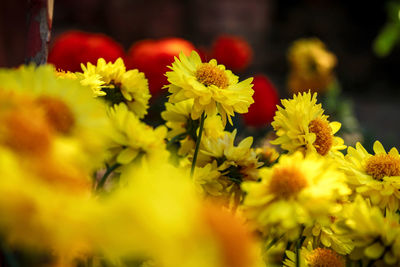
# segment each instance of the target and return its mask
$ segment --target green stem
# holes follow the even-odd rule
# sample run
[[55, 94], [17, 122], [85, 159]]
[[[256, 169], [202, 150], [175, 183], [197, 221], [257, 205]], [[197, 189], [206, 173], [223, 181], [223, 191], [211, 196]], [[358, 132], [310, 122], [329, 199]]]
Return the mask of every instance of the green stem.
[[301, 237], [297, 240], [296, 249], [295, 247], [296, 251], [296, 267], [300, 267], [301, 263], [300, 265], [300, 257], [301, 247], [305, 238], [306, 237]]
[[177, 141], [178, 141], [187, 136], [188, 133], [186, 132], [179, 134], [170, 139], [167, 143], [167, 147], [169, 146]]
[[200, 119], [199, 131], [198, 136], [196, 142], [195, 150], [194, 152], [192, 164], [191, 168], [191, 172], [190, 174], [192, 178], [193, 176], [195, 167], [197, 159], [197, 157], [201, 140], [203, 130], [204, 126], [205, 117], [205, 113], [203, 110], [203, 112]]
[[114, 165], [108, 168], [107, 169], [103, 176], [99, 182], [97, 188], [98, 190], [102, 188], [103, 188], [104, 185], [109, 175], [116, 169], [120, 166], [122, 165], [118, 163], [115, 163]]

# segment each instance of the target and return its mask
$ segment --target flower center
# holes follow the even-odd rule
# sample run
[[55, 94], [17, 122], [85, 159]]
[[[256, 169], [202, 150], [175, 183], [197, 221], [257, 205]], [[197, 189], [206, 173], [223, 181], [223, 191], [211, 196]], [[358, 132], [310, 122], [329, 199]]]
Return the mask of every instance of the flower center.
[[224, 71], [220, 69], [216, 66], [209, 63], [203, 63], [197, 70], [195, 75], [198, 81], [203, 84], [207, 86], [214, 85], [222, 89], [228, 87], [229, 83], [229, 81]]
[[276, 195], [280, 198], [288, 198], [296, 196], [301, 190], [307, 186], [307, 181], [303, 175], [296, 167], [292, 166], [293, 167], [287, 167], [275, 168], [272, 175], [269, 185], [269, 188], [272, 193]]
[[378, 154], [371, 157], [367, 159], [366, 164], [366, 172], [374, 178], [377, 179], [381, 179], [386, 176], [400, 176], [400, 158], [389, 154], [387, 154], [381, 153], [383, 154]]
[[70, 132], [75, 123], [75, 119], [73, 114], [69, 107], [61, 100], [50, 96], [42, 96], [37, 99], [37, 103], [45, 110], [45, 114], [47, 119], [49, 123], [57, 132], [61, 133], [66, 134]]
[[49, 150], [51, 144], [52, 130], [48, 123], [48, 122], [44, 115], [42, 110], [31, 107], [29, 108], [24, 108], [13, 110], [4, 117], [4, 121], [0, 122], [6, 127], [5, 143], [10, 147], [20, 152], [31, 154], [42, 154]]
[[126, 102], [126, 100], [121, 91], [121, 85], [120, 83], [116, 83], [112, 81], [111, 83], [110, 81], [110, 87], [103, 87], [102, 89], [106, 94], [104, 97], [106, 101], [108, 101], [111, 105], [112, 106], [119, 103]]
[[316, 135], [316, 139], [313, 144], [313, 145], [317, 151], [320, 155], [326, 155], [332, 147], [333, 141], [332, 131], [328, 123], [325, 121], [319, 118], [317, 118], [310, 122], [309, 127], [309, 131], [315, 134]]
[[343, 258], [335, 252], [332, 250], [324, 248], [318, 248], [314, 250], [313, 250], [307, 259], [310, 267], [343, 267], [345, 266], [345, 262]]

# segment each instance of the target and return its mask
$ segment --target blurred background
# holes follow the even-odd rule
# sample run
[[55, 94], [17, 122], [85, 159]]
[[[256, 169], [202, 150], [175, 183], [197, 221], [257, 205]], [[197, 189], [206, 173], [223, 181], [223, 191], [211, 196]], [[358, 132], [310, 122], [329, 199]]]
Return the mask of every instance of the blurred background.
[[[145, 39], [157, 39], [167, 37], [181, 37], [191, 42], [199, 49], [206, 50], [210, 48], [217, 37], [223, 34], [239, 36], [248, 42], [253, 51], [252, 61], [246, 70], [239, 74], [242, 79], [261, 73], [267, 76], [277, 89], [281, 98], [288, 97], [287, 80], [289, 70], [287, 55], [288, 49], [296, 39], [307, 37], [316, 37], [325, 43], [327, 49], [336, 55], [337, 59], [335, 74], [341, 85], [343, 95], [353, 103], [353, 109], [366, 139], [379, 139], [386, 146], [398, 146], [400, 142], [400, 105], [399, 76], [400, 48], [394, 45], [384, 56], [373, 50], [374, 41], [391, 20], [390, 9], [393, 2], [377, 1], [299, 0], [216, 0], [210, 1], [188, 0], [55, 0], [52, 39], [69, 30], [77, 30], [106, 34], [122, 45], [126, 52], [135, 42]], [[0, 0], [0, 67], [16, 67], [24, 62], [27, 4], [27, 0]], [[395, 32], [400, 28], [395, 27], [387, 34], [394, 44], [397, 39]]]

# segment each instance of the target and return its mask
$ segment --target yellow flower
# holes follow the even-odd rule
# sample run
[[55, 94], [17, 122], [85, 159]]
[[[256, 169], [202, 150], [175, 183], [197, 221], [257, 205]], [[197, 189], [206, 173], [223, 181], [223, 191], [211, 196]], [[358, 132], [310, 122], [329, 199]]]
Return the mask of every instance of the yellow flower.
[[374, 155], [368, 153], [363, 146], [359, 143], [356, 144], [356, 148], [348, 147], [348, 151], [343, 164], [343, 168], [347, 175], [349, 185], [358, 193], [370, 199], [373, 204], [379, 206], [383, 211], [387, 208], [393, 211], [399, 210], [400, 204], [400, 157], [397, 149], [393, 148], [387, 153], [382, 145], [378, 140], [373, 144]]
[[313, 92], [317, 92], [321, 93], [325, 91], [329, 85], [334, 79], [333, 69], [337, 62], [335, 55], [328, 51], [323, 43], [318, 38], [311, 38], [307, 39], [302, 39], [295, 41], [288, 51], [288, 58], [291, 70], [290, 71], [288, 83], [289, 90], [293, 93], [304, 92], [310, 90]]
[[143, 118], [147, 113], [148, 103], [151, 96], [149, 92], [148, 82], [143, 73], [138, 71], [137, 69], [126, 71], [124, 63], [122, 59], [118, 58], [114, 63], [110, 62], [106, 63], [104, 59], [99, 58], [96, 66], [88, 62], [87, 66], [80, 64], [84, 73], [76, 73], [82, 84], [86, 85], [92, 88], [95, 97], [102, 96], [112, 105], [124, 102], [139, 118]]
[[[91, 228], [83, 221], [85, 208], [91, 200], [90, 195], [91, 187], [87, 185], [83, 191], [70, 183], [69, 176], [76, 181], [84, 181], [91, 177], [74, 172], [73, 166], [59, 165], [48, 166], [49, 162], [36, 161], [34, 165], [40, 165], [44, 168], [60, 168], [59, 172], [48, 177], [41, 173], [32, 171], [29, 167], [32, 163], [30, 159], [28, 163], [24, 158], [10, 150], [0, 147], [0, 176], [4, 178], [0, 180], [0, 231], [4, 241], [11, 246], [36, 249], [50, 252], [56, 255], [63, 253], [76, 256], [80, 253], [86, 253], [90, 251], [85, 240], [88, 234], [85, 230]], [[59, 227], [61, 221], [64, 227]]]
[[167, 130], [165, 127], [161, 126], [155, 129], [140, 121], [133, 113], [129, 111], [127, 107], [123, 102], [109, 109], [109, 116], [112, 122], [113, 128], [111, 138], [113, 139], [109, 149], [111, 153], [111, 161], [115, 162], [122, 165], [126, 165], [133, 162], [140, 157], [149, 162], [153, 161], [164, 160], [168, 158], [168, 153], [165, 146], [165, 138]]
[[[168, 140], [175, 139], [180, 142], [180, 147], [178, 151], [178, 155], [184, 156], [188, 155], [195, 147], [195, 143], [197, 139], [199, 123], [200, 123], [199, 119], [193, 120], [190, 115], [193, 105], [193, 99], [187, 99], [189, 100], [182, 101], [175, 104], [169, 103], [165, 103], [166, 110], [161, 113], [161, 117], [166, 121], [166, 125], [170, 130], [167, 135]], [[220, 115], [214, 115], [206, 119], [204, 123], [203, 135], [209, 137], [216, 138], [222, 136], [224, 133], [224, 129]]]
[[[78, 192], [62, 190], [49, 184], [53, 181], [45, 181], [40, 177], [21, 166], [21, 160], [11, 151], [0, 147], [0, 176], [7, 179], [0, 179], [0, 231], [3, 241], [14, 248], [20, 248], [44, 251], [63, 258], [63, 262], [71, 264], [78, 256], [95, 254], [114, 261], [120, 261], [120, 257], [152, 258], [164, 266], [221, 266], [209, 264], [212, 259], [203, 256], [210, 254], [197, 255], [199, 247], [194, 241], [193, 237], [197, 237], [200, 217], [200, 206], [190, 180], [182, 171], [164, 164], [159, 164], [132, 169], [126, 174], [132, 177], [126, 186], [115, 191], [105, 197], [93, 197], [87, 192]], [[196, 265], [186, 265], [195, 260], [201, 261]], [[208, 247], [204, 246], [203, 251], [207, 252]], [[63, 169], [65, 173], [70, 169]]]
[[304, 157], [302, 153], [298, 152], [291, 155], [282, 155], [278, 163], [269, 168], [263, 168], [260, 170], [261, 182], [246, 182], [241, 185], [246, 195], [242, 208], [249, 219], [253, 221], [256, 227], [265, 234], [271, 237], [283, 238], [286, 240], [294, 240], [299, 237], [303, 227], [313, 225], [317, 222], [324, 226], [330, 224], [330, 217], [340, 211], [341, 205], [337, 202], [346, 198], [351, 192], [344, 182], [345, 177], [342, 173], [338, 171], [334, 161], [315, 154]]
[[343, 213], [343, 219], [337, 223], [342, 230], [344, 236], [351, 238], [354, 242], [355, 248], [350, 255], [350, 259], [360, 259], [364, 257], [374, 260], [381, 260], [389, 265], [398, 266], [400, 262], [400, 216], [394, 212], [386, 211], [385, 216], [378, 207], [369, 205], [371, 204], [359, 195], [357, 195], [353, 203], [345, 206]]
[[346, 263], [345, 259], [334, 251], [330, 249], [324, 248], [317, 248], [313, 249], [311, 243], [308, 243], [307, 247], [302, 247], [300, 251], [300, 261], [299, 265], [296, 265], [296, 256], [294, 252], [289, 250], [285, 252], [287, 257], [283, 263], [283, 266], [288, 267], [293, 267], [297, 266], [304, 267], [319, 267], [323, 266], [336, 267], [345, 267]]
[[259, 147], [256, 148], [256, 152], [259, 158], [263, 161], [266, 166], [269, 166], [273, 164], [278, 159], [280, 155], [278, 151], [276, 146], [272, 145], [270, 142], [273, 137], [271, 139], [271, 135], [275, 135], [271, 132], [264, 138], [263, 138], [259, 146]]
[[344, 255], [349, 254], [353, 250], [354, 246], [353, 242], [350, 238], [342, 236], [338, 230], [334, 223], [337, 219], [332, 216], [331, 219], [332, 224], [324, 226], [322, 226], [318, 223], [310, 227], [308, 227], [304, 230], [303, 235], [306, 236], [305, 243], [308, 243], [308, 241], [314, 241], [315, 246], [321, 246], [332, 249], [339, 254]]
[[211, 236], [213, 243], [216, 243], [220, 260], [219, 267], [246, 267], [265, 266], [262, 262], [259, 251], [259, 245], [253, 233], [252, 234], [247, 224], [245, 224], [245, 218], [238, 213], [234, 214], [215, 203], [205, 203], [201, 212], [202, 220], [207, 231]]
[[[3, 92], [0, 96], [0, 101], [9, 102], [1, 112], [3, 121], [0, 127], [4, 131], [8, 132], [15, 139], [10, 141], [22, 148], [34, 149], [41, 145], [45, 146], [46, 139], [52, 141], [46, 145], [54, 152], [62, 155], [63, 160], [72, 160], [86, 168], [98, 167], [102, 162], [105, 156], [104, 152], [108, 141], [108, 135], [110, 127], [109, 120], [105, 111], [105, 105], [100, 101], [93, 98], [90, 93], [81, 86], [77, 80], [59, 79], [54, 75], [55, 71], [52, 66], [43, 66], [39, 67], [25, 66], [15, 70], [0, 69], [0, 86]], [[49, 139], [50, 135], [56, 137]], [[10, 100], [12, 93], [14, 98]]]
[[236, 146], [234, 144], [236, 133], [236, 129], [231, 133], [226, 131], [224, 136], [219, 138], [203, 138], [198, 160], [198, 165], [203, 168], [194, 178], [196, 183], [202, 186], [206, 194], [220, 198], [228, 203], [232, 201], [235, 206], [240, 202], [243, 197], [243, 193], [240, 186], [243, 181], [256, 181], [258, 178], [258, 169], [262, 164], [258, 159], [255, 151], [251, 147], [253, 140], [251, 136], [243, 140]]
[[283, 107], [278, 106], [278, 110], [275, 115], [274, 120], [271, 124], [276, 132], [277, 138], [270, 143], [272, 144], [279, 145], [290, 153], [297, 151], [301, 151], [307, 154], [311, 152], [316, 152], [323, 156], [328, 155], [343, 155], [338, 151], [346, 148], [342, 139], [333, 135], [341, 128], [340, 122], [329, 122], [320, 104], [316, 104], [317, 93], [312, 94], [310, 92], [306, 93], [294, 95], [292, 100], [281, 100]]
[[252, 77], [241, 82], [238, 82], [238, 77], [233, 74], [230, 70], [226, 70], [223, 65], [218, 65], [215, 59], [203, 64], [197, 52], [193, 51], [189, 57], [181, 53], [172, 65], [171, 71], [166, 73], [166, 75], [170, 84], [165, 86], [171, 94], [168, 100], [172, 103], [176, 103], [188, 99], [194, 100], [191, 116], [193, 120], [198, 120], [204, 111], [208, 116], [215, 115], [218, 111], [221, 115], [224, 126], [226, 123], [226, 118], [232, 124], [231, 116], [234, 116], [234, 112], [240, 113], [244, 113], [248, 112], [248, 107], [254, 102], [252, 96], [254, 92], [252, 88]]
[[66, 71], [62, 70], [58, 69], [60, 70], [55, 70], [55, 73], [56, 77], [63, 79], [70, 79], [74, 80], [78, 78], [77, 77], [75, 73], [69, 71], [65, 72]]

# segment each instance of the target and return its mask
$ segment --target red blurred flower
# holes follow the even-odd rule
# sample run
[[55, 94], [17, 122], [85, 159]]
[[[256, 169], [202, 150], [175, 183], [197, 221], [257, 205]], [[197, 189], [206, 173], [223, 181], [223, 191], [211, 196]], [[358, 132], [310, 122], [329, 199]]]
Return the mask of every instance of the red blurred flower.
[[57, 68], [67, 71], [77, 72], [81, 70], [80, 64], [90, 62], [96, 64], [98, 58], [103, 58], [107, 61], [114, 61], [118, 58], [124, 56], [124, 51], [121, 45], [109, 37], [103, 34], [88, 33], [77, 31], [70, 31], [62, 34], [57, 38], [55, 40], [49, 53], [48, 63], [54, 64]]
[[214, 57], [219, 64], [223, 64], [229, 69], [235, 72], [239, 72], [243, 70], [250, 64], [252, 57], [252, 50], [250, 46], [247, 41], [240, 37], [236, 36], [222, 35], [216, 39], [213, 45], [211, 54], [213, 59]]
[[276, 111], [276, 107], [279, 103], [279, 97], [276, 89], [266, 76], [262, 75], [254, 75], [253, 85], [254, 93], [253, 98], [255, 102], [249, 107], [249, 112], [242, 115], [246, 125], [256, 127], [260, 127], [265, 126], [272, 121]]
[[139, 69], [139, 71], [144, 72], [149, 82], [149, 88], [152, 95], [156, 95], [161, 92], [162, 86], [168, 83], [165, 73], [169, 70], [167, 66], [170, 66], [174, 60], [174, 57], [179, 55], [180, 51], [187, 55], [190, 55], [191, 51], [195, 49], [194, 45], [190, 42], [180, 38], [164, 38], [166, 39], [154, 40], [144, 40], [133, 44], [129, 50], [126, 60], [127, 69]]

